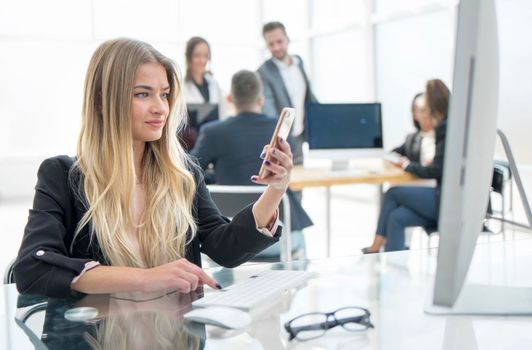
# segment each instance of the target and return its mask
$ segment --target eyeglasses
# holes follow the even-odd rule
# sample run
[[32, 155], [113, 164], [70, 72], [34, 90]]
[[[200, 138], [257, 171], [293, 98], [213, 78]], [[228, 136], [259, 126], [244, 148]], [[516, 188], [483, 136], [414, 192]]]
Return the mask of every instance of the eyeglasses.
[[287, 322], [284, 326], [286, 330], [290, 335], [289, 340], [297, 339], [304, 341], [320, 337], [329, 329], [333, 328], [340, 325], [346, 330], [355, 332], [359, 331], [363, 331], [369, 328], [374, 328], [374, 326], [370, 321], [370, 312], [366, 309], [359, 307], [344, 307], [332, 312], [326, 313], [321, 313], [317, 312], [304, 314], [293, 319]]

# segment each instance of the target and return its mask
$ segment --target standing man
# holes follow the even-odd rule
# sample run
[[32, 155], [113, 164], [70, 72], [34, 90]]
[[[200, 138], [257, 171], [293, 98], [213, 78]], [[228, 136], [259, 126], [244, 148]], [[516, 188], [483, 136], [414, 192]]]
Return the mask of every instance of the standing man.
[[283, 24], [279, 22], [269, 22], [263, 26], [263, 34], [267, 47], [273, 56], [266, 61], [259, 67], [258, 72], [262, 80], [265, 100], [263, 108], [263, 113], [267, 115], [278, 117], [283, 107], [292, 107], [296, 109], [296, 117], [292, 129], [292, 133], [296, 142], [296, 146], [293, 150], [294, 164], [303, 164], [302, 144], [306, 139], [304, 130], [305, 120], [305, 104], [317, 101], [311, 90], [308, 78], [305, 72], [302, 59], [296, 55], [288, 55], [288, 49], [289, 39]]

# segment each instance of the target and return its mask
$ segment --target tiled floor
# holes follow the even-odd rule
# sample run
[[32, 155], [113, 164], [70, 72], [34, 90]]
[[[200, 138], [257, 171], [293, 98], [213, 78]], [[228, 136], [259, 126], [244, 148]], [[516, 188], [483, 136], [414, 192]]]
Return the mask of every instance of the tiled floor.
[[[332, 187], [332, 229], [331, 252], [332, 256], [340, 256], [360, 254], [360, 249], [370, 243], [373, 237], [378, 213], [377, 203], [378, 187], [369, 185], [352, 185]], [[20, 200], [0, 201], [0, 222], [2, 229], [2, 238], [0, 246], [0, 271], [4, 271], [9, 261], [16, 256], [32, 199], [25, 198]], [[316, 225], [305, 230], [308, 258], [324, 257], [326, 253], [325, 216], [325, 190], [321, 188], [313, 188], [304, 190], [303, 205]], [[418, 231], [413, 233], [412, 244], [412, 249], [429, 246], [427, 236]], [[481, 240], [495, 240], [502, 239], [502, 235], [481, 236]], [[431, 240], [431, 246], [437, 246], [437, 238]], [[514, 233], [521, 236], [526, 233]], [[512, 238], [512, 234], [505, 237]]]

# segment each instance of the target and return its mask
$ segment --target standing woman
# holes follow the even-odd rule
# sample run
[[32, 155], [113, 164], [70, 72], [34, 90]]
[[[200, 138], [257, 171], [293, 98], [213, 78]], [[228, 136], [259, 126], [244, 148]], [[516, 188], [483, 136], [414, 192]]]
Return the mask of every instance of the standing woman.
[[437, 187], [405, 186], [392, 187], [385, 194], [378, 221], [375, 238], [371, 246], [361, 249], [364, 254], [380, 252], [381, 246], [385, 245], [385, 251], [405, 250], [405, 228], [413, 226], [437, 226], [438, 218], [441, 183], [443, 168], [446, 128], [447, 124], [446, 120], [450, 93], [446, 85], [438, 79], [427, 81], [424, 94], [426, 108], [435, 128], [436, 140], [436, 149], [433, 161], [427, 165], [402, 157], [395, 165], [399, 166], [421, 178], [437, 179]]
[[128, 39], [116, 39], [102, 43], [93, 55], [86, 76], [81, 129], [76, 157], [60, 156], [47, 159], [40, 165], [34, 201], [14, 269], [17, 288], [22, 293], [64, 297], [75, 291], [86, 293], [109, 293], [138, 291], [151, 292], [179, 291], [186, 293], [204, 284], [214, 288], [220, 288], [201, 268], [201, 251], [223, 266], [234, 267], [246, 261], [279, 239], [280, 229], [277, 225], [277, 208], [288, 185], [292, 164], [292, 155], [287, 142], [281, 142], [275, 153], [275, 161], [264, 164], [273, 173], [262, 181], [254, 175], [251, 180], [269, 186], [257, 202], [245, 208], [230, 221], [221, 215], [211, 199], [198, 167], [192, 163], [175, 136], [185, 121], [181, 86], [174, 63], [146, 43]]
[[222, 119], [227, 116], [227, 111], [226, 100], [218, 83], [211, 73], [207, 68], [208, 64], [211, 59], [211, 53], [210, 46], [204, 38], [200, 37], [193, 37], [186, 43], [185, 59], [186, 57], [186, 69], [184, 89], [185, 103], [205, 103], [218, 104], [219, 112], [219, 118]]

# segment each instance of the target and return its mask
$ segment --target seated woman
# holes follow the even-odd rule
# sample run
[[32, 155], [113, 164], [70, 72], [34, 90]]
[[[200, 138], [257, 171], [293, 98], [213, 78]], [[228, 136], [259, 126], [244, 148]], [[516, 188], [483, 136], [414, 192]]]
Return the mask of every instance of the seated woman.
[[14, 269], [17, 288], [22, 293], [64, 298], [76, 291], [88, 294], [130, 292], [150, 292], [163, 293], [173, 291], [187, 293], [205, 284], [213, 288], [221, 287], [201, 269], [200, 251], [221, 265], [231, 267], [239, 265], [279, 240], [281, 230], [278, 226], [278, 206], [288, 186], [292, 163], [292, 155], [288, 143], [281, 141], [273, 156], [276, 161], [264, 163], [271, 174], [264, 179], [252, 176], [251, 181], [268, 185], [261, 198], [238, 213], [231, 222], [220, 214], [211, 198], [201, 175], [201, 169], [190, 160], [175, 136], [185, 119], [182, 85], [173, 62], [146, 43], [128, 39], [116, 39], [102, 43], [94, 53], [87, 71], [81, 129], [76, 157], [58, 156], [44, 160], [39, 170], [34, 201]]
[[413, 122], [414, 125], [417, 130], [407, 136], [405, 142], [400, 146], [392, 150], [392, 152], [405, 157], [410, 161], [418, 162], [425, 166], [429, 165], [433, 160], [435, 153], [435, 136], [434, 125], [429, 115], [425, 106], [425, 99], [422, 93], [417, 93], [413, 99], [411, 107]]
[[427, 81], [424, 95], [424, 99], [428, 114], [435, 128], [436, 140], [436, 147], [434, 159], [431, 163], [424, 165], [417, 161], [412, 161], [403, 156], [394, 164], [422, 178], [437, 179], [437, 187], [403, 186], [390, 188], [385, 194], [378, 221], [376, 235], [371, 246], [361, 249], [364, 254], [380, 252], [381, 246], [385, 245], [385, 251], [405, 250], [405, 228], [413, 226], [437, 226], [439, 205], [445, 146], [446, 122], [450, 91], [441, 80], [436, 79]]

